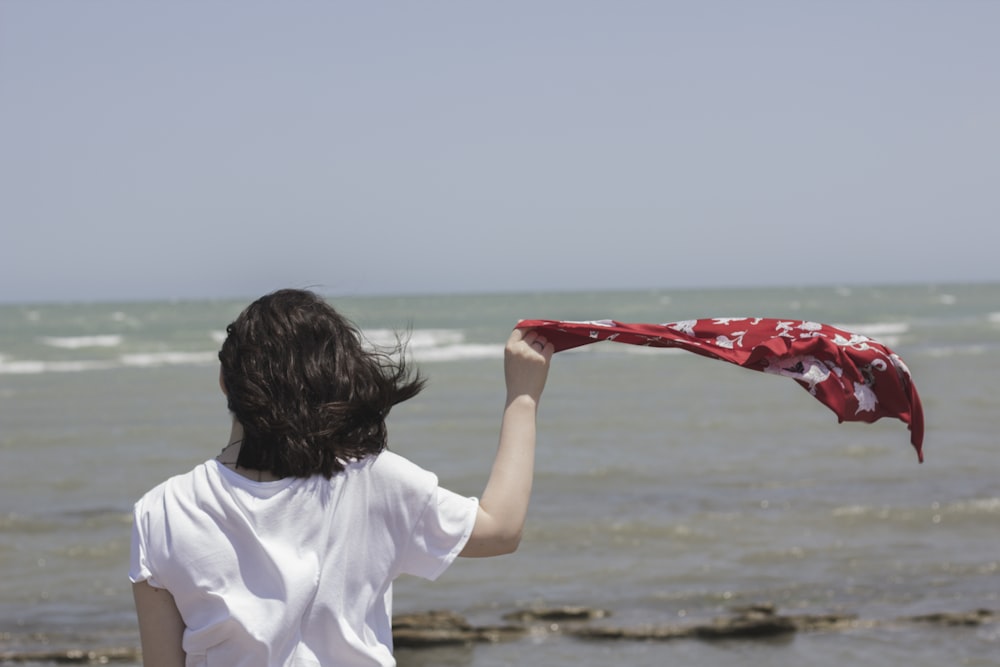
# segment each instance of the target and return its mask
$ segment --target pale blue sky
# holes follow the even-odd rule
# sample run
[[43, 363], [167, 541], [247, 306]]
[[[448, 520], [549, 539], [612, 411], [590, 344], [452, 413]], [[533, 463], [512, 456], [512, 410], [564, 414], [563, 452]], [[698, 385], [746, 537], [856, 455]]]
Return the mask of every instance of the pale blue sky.
[[889, 0], [753, 2], [437, 2], [0, 0], [0, 302], [251, 296], [282, 286], [314, 286], [332, 294], [1000, 280], [1000, 1]]

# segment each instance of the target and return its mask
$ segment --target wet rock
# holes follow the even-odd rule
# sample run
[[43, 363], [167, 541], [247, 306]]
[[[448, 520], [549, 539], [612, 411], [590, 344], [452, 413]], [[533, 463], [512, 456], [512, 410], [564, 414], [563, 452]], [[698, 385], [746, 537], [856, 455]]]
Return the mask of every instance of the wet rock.
[[117, 662], [139, 662], [141, 654], [137, 648], [119, 647], [86, 650], [74, 649], [47, 651], [9, 652], [0, 652], [0, 662], [7, 663], [45, 663], [68, 664], [109, 664]]
[[1000, 622], [1000, 617], [997, 613], [987, 609], [980, 609], [969, 612], [946, 612], [915, 616], [907, 619], [914, 622], [930, 623], [948, 626], [977, 626], [994, 622]]
[[745, 612], [730, 618], [718, 618], [709, 624], [694, 626], [692, 630], [693, 636], [702, 639], [711, 640], [735, 638], [767, 638], [790, 634], [798, 630], [796, 624], [788, 617], [778, 615], [771, 609], [763, 611], [757, 610]]
[[786, 635], [796, 632], [798, 628], [790, 618], [776, 615], [773, 605], [756, 605], [742, 608], [735, 616], [717, 618], [709, 622], [695, 624], [642, 626], [630, 628], [598, 627], [590, 627], [575, 629], [572, 634], [581, 638], [596, 639], [669, 640], [688, 638], [712, 640], [759, 638], [768, 638]]
[[467, 644], [478, 642], [495, 642], [519, 637], [527, 633], [523, 627], [501, 626], [471, 626], [464, 617], [449, 611], [431, 611], [427, 612], [401, 615], [393, 617], [393, 640], [395, 646], [407, 648]]
[[[607, 610], [581, 606], [536, 608], [511, 612], [502, 618], [510, 624], [495, 626], [474, 626], [463, 617], [448, 610], [397, 615], [393, 620], [394, 644], [401, 648], [423, 648], [515, 640], [531, 634], [562, 634], [585, 640], [631, 640], [635, 641], [693, 639], [705, 641], [770, 639], [779, 638], [798, 632], [832, 632], [902, 623], [921, 623], [952, 627], [973, 627], [1000, 622], [1000, 610], [981, 609], [965, 612], [944, 612], [890, 619], [861, 619], [851, 614], [780, 614], [771, 602], [733, 608], [733, 615], [701, 623], [646, 625], [631, 627], [616, 627], [592, 622], [612, 616]], [[67, 649], [36, 651], [4, 650], [14, 639], [10, 633], [1, 633], [0, 638], [0, 664], [109, 664], [121, 662], [136, 663], [141, 660], [138, 648], [123, 647], [88, 649]]]
[[840, 631], [865, 627], [872, 627], [876, 622], [859, 620], [857, 616], [852, 614], [805, 614], [803, 615], [791, 615], [786, 617], [795, 625], [797, 630], [803, 632]]
[[742, 615], [773, 615], [777, 613], [777, 608], [775, 604], [770, 602], [760, 602], [742, 606], [735, 606], [731, 608], [731, 612]]
[[397, 615], [393, 617], [393, 629], [416, 629], [456, 631], [470, 631], [474, 628], [461, 615], [448, 611], [435, 610], [425, 612]]
[[393, 617], [393, 639], [396, 646], [406, 647], [470, 643], [476, 640], [476, 631], [464, 618], [454, 613], [445, 611], [429, 611], [429, 612], [401, 615]]
[[582, 639], [599, 640], [669, 640], [693, 637], [693, 626], [685, 626], [659, 625], [657, 626], [614, 627], [581, 627], [572, 629], [569, 634]]
[[535, 608], [508, 613], [503, 616], [504, 620], [525, 623], [549, 623], [572, 622], [583, 622], [607, 617], [611, 613], [602, 609], [580, 606], [563, 606], [551, 608]]

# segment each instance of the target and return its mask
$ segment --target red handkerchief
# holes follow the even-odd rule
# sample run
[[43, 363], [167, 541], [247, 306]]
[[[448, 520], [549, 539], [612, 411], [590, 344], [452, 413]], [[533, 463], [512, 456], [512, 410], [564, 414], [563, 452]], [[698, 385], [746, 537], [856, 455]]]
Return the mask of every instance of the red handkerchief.
[[837, 414], [839, 421], [873, 422], [883, 417], [894, 417], [909, 425], [912, 444], [921, 462], [924, 427], [922, 406], [909, 370], [901, 358], [887, 347], [867, 337], [815, 322], [766, 318], [710, 318], [662, 324], [622, 323], [610, 320], [580, 322], [545, 320], [524, 320], [516, 327], [538, 329], [560, 351], [600, 341], [610, 341], [635, 345], [678, 348], [700, 355], [729, 362], [748, 369], [790, 377]]

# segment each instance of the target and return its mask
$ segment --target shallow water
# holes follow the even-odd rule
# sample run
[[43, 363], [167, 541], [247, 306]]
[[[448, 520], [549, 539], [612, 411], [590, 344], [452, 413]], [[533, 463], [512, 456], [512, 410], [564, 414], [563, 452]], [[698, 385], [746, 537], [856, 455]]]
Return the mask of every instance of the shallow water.
[[[1000, 411], [993, 381], [1000, 371], [1000, 285], [978, 285], [391, 298], [334, 300], [378, 340], [393, 328], [412, 328], [412, 353], [431, 383], [423, 394], [393, 411], [390, 447], [439, 474], [443, 484], [468, 495], [479, 495], [491, 463], [503, 394], [499, 348], [513, 323], [524, 317], [662, 322], [708, 316], [757, 315], [818, 320], [870, 334], [902, 355], [915, 376], [927, 417], [926, 464], [919, 464], [899, 421], [837, 425], [836, 417], [793, 382], [690, 355], [604, 344], [557, 355], [542, 405], [536, 485], [525, 541], [517, 554], [499, 559], [461, 560], [435, 583], [403, 579], [396, 586], [396, 612], [452, 609], [477, 624], [499, 624], [504, 613], [530, 606], [587, 605], [611, 611], [600, 623], [628, 627], [712, 618], [741, 605], [768, 601], [787, 613], [849, 613], [881, 622], [874, 629], [799, 634], [782, 641], [593, 642], [548, 633], [496, 645], [399, 652], [400, 665], [603, 664], [823, 665], [1000, 665], [1000, 629], [995, 625], [950, 628], [891, 621], [926, 613], [1000, 608]], [[130, 503], [154, 484], [217, 453], [229, 431], [213, 359], [221, 331], [243, 303], [172, 303], [0, 306], [0, 631], [2, 651], [59, 647], [134, 646], [137, 642], [127, 575]]]

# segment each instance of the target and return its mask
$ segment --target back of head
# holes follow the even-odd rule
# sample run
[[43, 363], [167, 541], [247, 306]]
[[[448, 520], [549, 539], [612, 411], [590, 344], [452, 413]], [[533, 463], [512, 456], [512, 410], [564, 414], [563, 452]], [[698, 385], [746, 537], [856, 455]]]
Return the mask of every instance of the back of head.
[[424, 381], [407, 370], [401, 345], [391, 353], [366, 347], [357, 328], [313, 292], [301, 290], [280, 290], [256, 300], [227, 327], [227, 337], [219, 354], [229, 410], [244, 428], [238, 463], [242, 467], [268, 471], [279, 477], [302, 477], [318, 474], [328, 477], [342, 470], [345, 462], [380, 453], [386, 446], [385, 420], [392, 406], [419, 393]]

